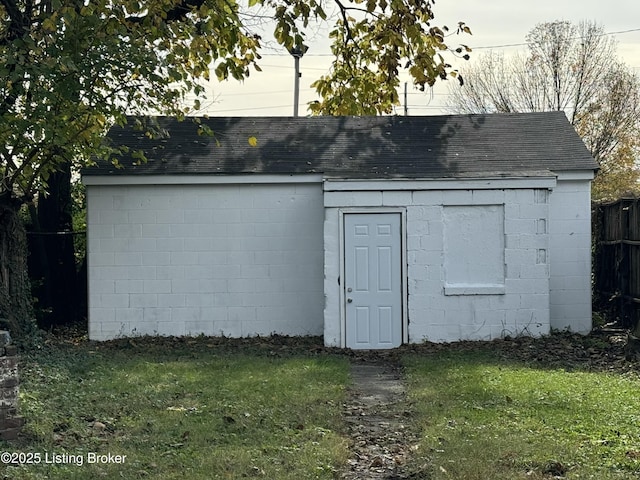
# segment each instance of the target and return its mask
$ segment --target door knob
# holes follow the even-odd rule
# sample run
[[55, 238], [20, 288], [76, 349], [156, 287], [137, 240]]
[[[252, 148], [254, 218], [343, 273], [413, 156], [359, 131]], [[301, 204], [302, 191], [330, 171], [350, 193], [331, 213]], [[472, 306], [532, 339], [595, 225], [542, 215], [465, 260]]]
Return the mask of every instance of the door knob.
[[352, 298], [347, 298], [347, 302], [350, 303], [352, 303], [353, 299], [352, 301]]

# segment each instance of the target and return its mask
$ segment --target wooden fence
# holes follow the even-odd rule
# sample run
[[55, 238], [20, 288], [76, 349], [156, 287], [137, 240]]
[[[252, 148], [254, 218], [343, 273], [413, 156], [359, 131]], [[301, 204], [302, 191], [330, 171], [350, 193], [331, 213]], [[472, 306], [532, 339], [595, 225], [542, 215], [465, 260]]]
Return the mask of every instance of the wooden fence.
[[606, 312], [624, 327], [635, 327], [640, 319], [640, 198], [623, 198], [611, 203], [593, 205], [592, 209], [593, 239], [593, 269], [594, 307], [598, 310]]

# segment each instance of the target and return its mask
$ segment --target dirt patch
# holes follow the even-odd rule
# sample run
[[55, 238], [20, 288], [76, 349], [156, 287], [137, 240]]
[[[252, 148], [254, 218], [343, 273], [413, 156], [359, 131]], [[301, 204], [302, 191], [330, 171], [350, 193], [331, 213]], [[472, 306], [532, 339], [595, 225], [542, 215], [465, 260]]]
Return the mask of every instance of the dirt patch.
[[399, 479], [410, 478], [405, 469], [412, 450], [418, 439], [411, 427], [411, 410], [407, 401], [405, 385], [398, 365], [390, 361], [373, 363], [355, 362], [351, 363], [351, 372], [352, 384], [350, 388], [348, 400], [344, 405], [344, 417], [348, 432], [352, 442], [350, 447], [351, 455], [346, 469], [339, 478], [350, 480], [357, 479]]

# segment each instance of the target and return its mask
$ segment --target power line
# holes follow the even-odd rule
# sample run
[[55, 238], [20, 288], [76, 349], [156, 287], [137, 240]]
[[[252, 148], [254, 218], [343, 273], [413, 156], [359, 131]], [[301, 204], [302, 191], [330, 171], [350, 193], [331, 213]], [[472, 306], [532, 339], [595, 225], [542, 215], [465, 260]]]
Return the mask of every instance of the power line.
[[256, 107], [258, 106], [241, 108], [231, 109], [223, 109], [219, 110], [217, 109], [213, 109], [214, 113], [237, 112], [242, 111], [263, 110], [267, 109], [290, 108], [292, 105], [277, 105], [275, 106], [266, 106]]
[[[529, 45], [525, 42], [521, 43], [505, 44], [498, 45], [488, 46], [480, 46], [472, 47], [472, 50], [504, 48], [513, 47], [525, 46]], [[640, 31], [640, 28], [634, 28], [636, 29], [621, 30], [623, 31], [605, 32], [599, 36], [605, 36], [622, 34], [636, 32]]]
[[[517, 43], [502, 44], [483, 46], [470, 46], [472, 50], [491, 49], [505, 48], [527, 46], [527, 42], [523, 42]], [[617, 35], [636, 32], [640, 32], [640, 28], [635, 28], [631, 29], [602, 33], [601, 36]], [[334, 57], [335, 55], [331, 53], [307, 53], [304, 57]], [[285, 57], [289, 56], [288, 52], [278, 53], [261, 53], [262, 56], [266, 56]]]

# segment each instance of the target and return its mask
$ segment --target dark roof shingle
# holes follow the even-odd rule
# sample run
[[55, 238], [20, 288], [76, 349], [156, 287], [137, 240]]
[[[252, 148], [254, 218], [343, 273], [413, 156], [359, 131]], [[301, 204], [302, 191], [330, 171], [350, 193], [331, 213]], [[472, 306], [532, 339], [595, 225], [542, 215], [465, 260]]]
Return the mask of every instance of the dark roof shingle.
[[214, 132], [214, 136], [198, 135], [196, 125], [188, 119], [182, 122], [166, 117], [157, 117], [157, 122], [166, 134], [164, 138], [150, 139], [144, 133], [129, 126], [112, 128], [107, 138], [115, 145], [126, 145], [131, 151], [144, 150], [148, 162], [135, 166], [135, 159], [128, 155], [119, 160], [124, 167], [117, 169], [109, 162], [101, 161], [84, 171], [83, 175], [216, 174], [286, 174], [319, 173], [338, 178], [403, 177], [412, 178], [447, 178], [492, 173], [502, 175], [524, 171], [558, 171], [596, 169], [597, 165], [581, 140], [562, 112], [547, 113], [384, 117], [215, 117], [199, 119]]

